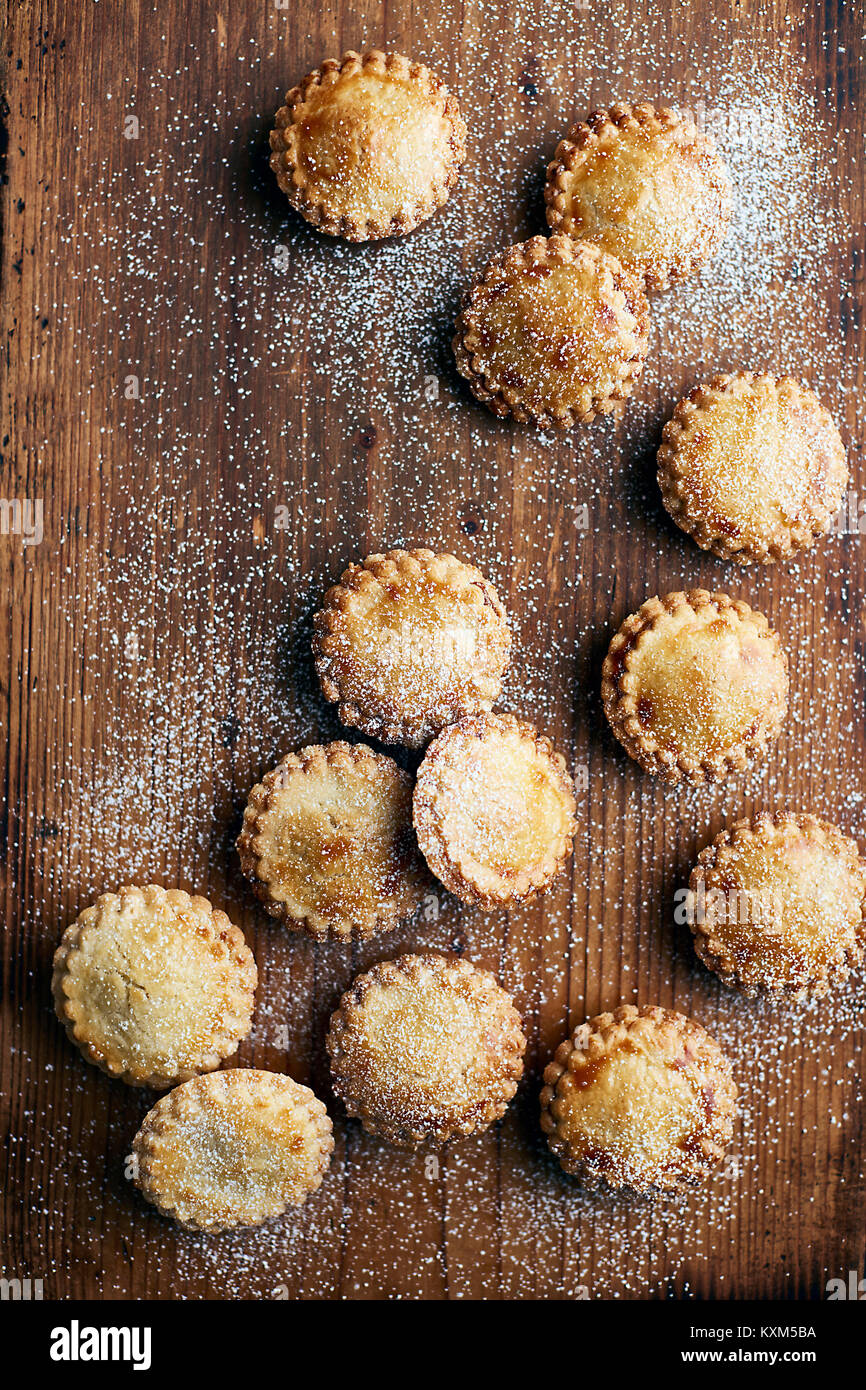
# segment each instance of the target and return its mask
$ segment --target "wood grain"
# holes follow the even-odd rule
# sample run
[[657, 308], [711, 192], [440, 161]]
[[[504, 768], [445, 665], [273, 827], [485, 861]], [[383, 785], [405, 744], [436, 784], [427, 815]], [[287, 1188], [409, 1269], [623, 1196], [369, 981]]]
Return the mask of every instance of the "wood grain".
[[[46, 1298], [490, 1298], [823, 1297], [827, 1280], [864, 1267], [866, 1130], [862, 1117], [862, 979], [819, 1008], [781, 1010], [734, 998], [697, 965], [673, 904], [697, 850], [730, 819], [764, 806], [816, 810], [864, 840], [864, 536], [850, 528], [788, 566], [752, 575], [705, 556], [665, 520], [651, 464], [663, 422], [684, 390], [715, 370], [764, 364], [811, 380], [841, 424], [858, 493], [864, 424], [862, 11], [847, 5], [625, 2], [340, 2], [9, 3], [2, 48], [5, 138], [2, 192], [2, 497], [44, 500], [43, 543], [2, 534], [3, 1012], [0, 1056], [6, 1149], [2, 1262], [5, 1276], [43, 1278]], [[157, 881], [207, 893], [244, 928], [260, 962], [260, 1008], [239, 1063], [285, 1070], [331, 1099], [322, 1039], [333, 1003], [363, 965], [416, 946], [462, 949], [514, 990], [530, 1032], [528, 1077], [501, 1127], [429, 1163], [388, 1150], [338, 1115], [336, 1160], [321, 1193], [297, 1216], [257, 1232], [202, 1240], [174, 1229], [142, 1204], [123, 1178], [123, 1156], [149, 1101], [87, 1068], [66, 1041], [49, 1008], [50, 958], [65, 924], [99, 892], [125, 881]], [[535, 719], [569, 756], [581, 780], [581, 818], [570, 882], [523, 911], [482, 915], [443, 896], [386, 941], [348, 950], [298, 940], [263, 917], [240, 879], [233, 842], [248, 789], [281, 752], [339, 731], [309, 669], [309, 620], [319, 595], [351, 559], [399, 542], [450, 549], [489, 572], [514, 619], [515, 656], [505, 703]], [[552, 441], [487, 416], [456, 379], [447, 346], [459, 291], [496, 248], [543, 230], [543, 167], [569, 122], [608, 100], [643, 98], [698, 106], [732, 167], [739, 209], [725, 250], [697, 281], [655, 300], [651, 356], [627, 415]], [[565, 1030], [600, 1009], [631, 1001], [673, 1005], [696, 1016], [730, 1048], [744, 1098], [731, 1167], [688, 1200], [637, 1203], [583, 1194], [549, 1161], [536, 1124], [538, 1073]], [[459, 92], [470, 129], [470, 160], [448, 207], [412, 236], [382, 248], [333, 245], [289, 214], [266, 166], [267, 127], [285, 89], [327, 56], [378, 45], [425, 59]], [[600, 664], [613, 629], [648, 596], [684, 585], [728, 589], [764, 610], [781, 631], [792, 662], [792, 718], [767, 767], [713, 790], [664, 789], [627, 761], [604, 728], [598, 696]]]

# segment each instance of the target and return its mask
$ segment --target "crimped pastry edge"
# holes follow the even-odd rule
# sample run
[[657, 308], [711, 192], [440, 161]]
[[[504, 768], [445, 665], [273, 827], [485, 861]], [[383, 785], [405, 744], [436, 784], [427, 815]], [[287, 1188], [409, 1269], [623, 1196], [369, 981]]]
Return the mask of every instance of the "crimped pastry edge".
[[[669, 783], [684, 781], [694, 785], [718, 781], [733, 773], [741, 771], [753, 760], [763, 755], [780, 734], [787, 713], [788, 661], [779, 637], [764, 615], [747, 604], [724, 593], [695, 589], [688, 591], [676, 591], [649, 599], [624, 621], [612, 640], [603, 664], [601, 689], [604, 711], [613, 733], [629, 755], [646, 771]], [[695, 614], [710, 606], [718, 606], [718, 611], [732, 610], [770, 638], [782, 663], [786, 679], [785, 705], [776, 724], [770, 724], [751, 740], [726, 753], [695, 760], [671, 754], [659, 747], [657, 740], [639, 726], [632, 697], [621, 693], [619, 677], [631, 651], [636, 650], [642, 637], [684, 605], [690, 607]]]
[[377, 710], [341, 698], [341, 690], [331, 673], [330, 640], [343, 626], [343, 615], [353, 606], [353, 596], [368, 586], [414, 572], [414, 567], [431, 569], [435, 563], [464, 587], [477, 591], [481, 604], [491, 608], [500, 621], [497, 644], [490, 643], [491, 652], [500, 669], [498, 678], [479, 678], [476, 683], [477, 696], [467, 714], [491, 709], [501, 691], [502, 679], [510, 658], [511, 638], [507, 615], [495, 588], [477, 568], [446, 552], [436, 553], [427, 549], [398, 549], [370, 555], [346, 568], [337, 584], [328, 589], [314, 617], [312, 647], [315, 667], [325, 699], [338, 705], [337, 713], [342, 723], [384, 743], [421, 748], [446, 725], [423, 714], [402, 713], [393, 706]]
[[[849, 476], [845, 449], [835, 421], [814, 392], [792, 377], [743, 371], [717, 374], [708, 382], [698, 385], [679, 402], [663, 430], [662, 441], [657, 453], [657, 479], [665, 508], [677, 526], [703, 549], [743, 566], [755, 563], [768, 565], [787, 559], [792, 553], [809, 548], [830, 529], [844, 499], [844, 491]], [[816, 503], [813, 520], [797, 522], [767, 540], [763, 546], [741, 542], [720, 533], [708, 524], [700, 508], [694, 505], [684, 473], [677, 464], [677, 444], [697, 413], [710, 409], [714, 402], [729, 393], [743, 392], [769, 380], [777, 388], [784, 386], [794, 387], [801, 406], [806, 407], [830, 429], [838, 443], [827, 479], [826, 493], [831, 502]]]
[[[588, 242], [579, 242], [563, 234], [555, 233], [549, 237], [534, 236], [509, 248], [492, 259], [464, 294], [452, 344], [458, 372], [467, 380], [473, 395], [499, 417], [511, 416], [520, 423], [528, 423], [541, 430], [555, 429], [568, 430], [579, 424], [589, 424], [599, 415], [620, 414], [640, 375], [648, 352], [650, 323], [649, 307], [639, 277], [628, 272], [612, 254]], [[477, 328], [474, 315], [475, 301], [480, 293], [498, 280], [501, 272], [519, 271], [548, 262], [575, 265], [579, 260], [594, 261], [598, 269], [608, 269], [615, 284], [609, 307], [615, 314], [622, 335], [625, 359], [621, 368], [618, 388], [604, 396], [593, 396], [589, 410], [580, 413], [572, 407], [535, 414], [522, 404], [518, 387], [507, 392], [490, 384], [485, 372], [475, 366], [474, 340]]]
[[[216, 908], [204, 897], [151, 884], [144, 887], [123, 884], [117, 892], [103, 893], [68, 926], [54, 954], [52, 974], [52, 995], [57, 1016], [69, 1038], [85, 1059], [109, 1076], [131, 1086], [165, 1090], [218, 1068], [221, 1062], [234, 1055], [251, 1028], [258, 977], [255, 960], [243, 934], [222, 911]], [[86, 1024], [75, 1010], [76, 996], [64, 988], [64, 982], [72, 984], [69, 965], [85, 934], [99, 929], [99, 919], [106, 906], [120, 897], [136, 895], [145, 906], [155, 893], [162, 900], [195, 911], [204, 923], [208, 920], [217, 933], [224, 933], [231, 950], [240, 953], [242, 961], [234, 988], [229, 991], [239, 1028], [230, 1029], [224, 1025], [221, 1035], [215, 1038], [211, 1051], [203, 1056], [199, 1066], [184, 1068], [170, 1074], [150, 1071], [134, 1066], [115, 1065], [99, 1051], [86, 1034]]]
[[801, 1002], [810, 997], [822, 998], [845, 982], [853, 970], [861, 966], [866, 958], [866, 867], [857, 842], [835, 825], [811, 814], [783, 812], [761, 812], [751, 818], [742, 818], [720, 832], [699, 854], [689, 878], [689, 900], [693, 901], [702, 883], [706, 890], [706, 873], [723, 866], [732, 849], [744, 840], [758, 838], [770, 842], [769, 832], [787, 825], [795, 825], [806, 838], [822, 843], [844, 855], [849, 867], [858, 869], [863, 887], [859, 932], [855, 927], [855, 945], [840, 950], [837, 957], [800, 984], [767, 980], [745, 982], [724, 944], [716, 934], [712, 923], [698, 923], [692, 913], [689, 918], [695, 952], [704, 965], [721, 979], [724, 984], [748, 997], [771, 996]]
[[[729, 1058], [713, 1036], [695, 1020], [676, 1011], [657, 1006], [622, 1005], [613, 1011], [597, 1015], [581, 1025], [560, 1044], [543, 1074], [544, 1085], [540, 1093], [541, 1127], [550, 1149], [565, 1172], [578, 1178], [586, 1188], [630, 1191], [642, 1195], [681, 1190], [706, 1179], [719, 1164], [732, 1137], [737, 1093]], [[575, 1052], [593, 1057], [601, 1056], [626, 1037], [632, 1024], [639, 1019], [652, 1019], [662, 1032], [682, 1036], [684, 1025], [696, 1029], [718, 1071], [722, 1085], [715, 1088], [714, 1099], [718, 1106], [694, 1150], [684, 1156], [685, 1161], [678, 1171], [631, 1181], [615, 1182], [597, 1172], [580, 1157], [568, 1154], [568, 1140], [558, 1134], [558, 1125], [551, 1108], [558, 1082], [569, 1068], [569, 1060]]]
[[[483, 1131], [504, 1115], [523, 1075], [526, 1041], [521, 1018], [510, 995], [498, 982], [492, 973], [456, 955], [433, 952], [407, 955], [377, 963], [356, 978], [343, 996], [331, 1017], [326, 1045], [330, 1059], [333, 1089], [350, 1117], [359, 1119], [365, 1131], [401, 1149], [440, 1148], [451, 1140]], [[341, 1034], [352, 1030], [354, 1020], [362, 1011], [371, 993], [384, 990], [399, 979], [417, 979], [425, 968], [444, 979], [458, 975], [473, 979], [498, 1012], [511, 1026], [506, 1040], [510, 1043], [510, 1052], [503, 1058], [507, 1073], [499, 1079], [496, 1090], [464, 1115], [443, 1116], [437, 1124], [420, 1130], [368, 1108], [340, 1067], [341, 1053]]]
[[680, 257], [660, 268], [648, 266], [635, 272], [643, 281], [648, 293], [664, 291], [690, 278], [715, 255], [725, 238], [730, 224], [732, 205], [732, 191], [728, 172], [711, 137], [697, 129], [692, 112], [685, 108], [677, 110], [644, 103], [630, 104], [622, 103], [605, 110], [593, 110], [584, 121], [576, 122], [557, 146], [552, 162], [548, 166], [544, 195], [548, 225], [554, 230], [577, 236], [570, 214], [566, 208], [575, 167], [585, 158], [587, 152], [601, 147], [606, 137], [616, 131], [618, 135], [631, 128], [666, 134], [679, 130], [716, 159], [718, 180], [718, 218], [707, 223], [688, 257]]
[[[270, 135], [270, 166], [290, 204], [310, 223], [326, 234], [356, 242], [385, 239], [410, 232], [434, 214], [446, 201], [458, 178], [460, 169], [466, 157], [466, 127], [457, 99], [431, 70], [403, 55], [373, 49], [362, 54], [350, 49], [339, 59], [330, 59], [309, 73], [286, 94], [285, 103], [276, 113], [274, 127]], [[360, 219], [329, 211], [326, 200], [316, 197], [314, 188], [293, 156], [290, 146], [290, 134], [313, 87], [336, 80], [350, 69], [361, 71], [365, 66], [380, 72], [389, 71], [406, 81], [421, 83], [432, 102], [441, 102], [443, 117], [451, 127], [451, 156], [439, 185], [431, 185], [431, 196], [424, 202], [417, 204], [413, 212], [394, 217], [386, 224], [371, 218]]]
[[[577, 830], [575, 790], [565, 760], [555, 749], [548, 736], [540, 734], [532, 724], [511, 714], [486, 713], [462, 719], [444, 729], [430, 745], [418, 770], [413, 798], [413, 819], [421, 851], [432, 873], [454, 895], [469, 904], [492, 908], [526, 900], [546, 890], [560, 873], [573, 850], [573, 840]], [[437, 786], [427, 786], [437, 774], [439, 763], [448, 759], [449, 744], [457, 737], [468, 735], [482, 739], [488, 736], [504, 738], [513, 733], [533, 743], [536, 751], [553, 771], [564, 799], [572, 803], [570, 828], [549, 851], [545, 859], [531, 869], [523, 870], [509, 881], [483, 888], [465, 872], [465, 866], [444, 841], [436, 806]]]
[[[417, 888], [415, 904], [410, 911], [400, 912], [386, 900], [380, 901], [378, 910], [361, 919], [336, 921], [310, 908], [294, 908], [284, 899], [274, 898], [269, 882], [259, 877], [258, 868], [261, 858], [256, 846], [261, 817], [269, 809], [272, 791], [280, 786], [285, 770], [302, 775], [327, 766], [374, 763], [378, 769], [388, 764], [388, 772], [396, 774], [399, 782], [411, 793], [412, 779], [391, 757], [363, 744], [350, 744], [341, 739], [325, 745], [309, 745], [286, 755], [251, 789], [237, 843], [242, 871], [266, 912], [292, 929], [316, 939], [365, 940], [394, 929], [418, 908], [427, 886], [423, 856], [417, 853], [417, 874], [407, 875], [407, 885]], [[412, 831], [410, 794], [410, 816], [406, 829]]]
[[[133, 1180], [145, 1199], [164, 1215], [185, 1229], [207, 1233], [258, 1225], [284, 1214], [293, 1205], [300, 1205], [320, 1187], [331, 1161], [334, 1145], [332, 1125], [325, 1106], [311, 1089], [285, 1075], [257, 1069], [238, 1068], [194, 1078], [168, 1092], [145, 1116], [133, 1140], [131, 1153]], [[159, 1150], [161, 1142], [171, 1131], [173, 1122], [187, 1105], [194, 1107], [193, 1089], [202, 1081], [229, 1087], [254, 1084], [268, 1087], [284, 1096], [287, 1090], [295, 1092], [299, 1108], [306, 1116], [309, 1138], [319, 1146], [317, 1169], [305, 1194], [297, 1204], [285, 1203], [281, 1210], [235, 1221], [185, 1215], [169, 1195], [161, 1192], [150, 1170], [150, 1162]]]

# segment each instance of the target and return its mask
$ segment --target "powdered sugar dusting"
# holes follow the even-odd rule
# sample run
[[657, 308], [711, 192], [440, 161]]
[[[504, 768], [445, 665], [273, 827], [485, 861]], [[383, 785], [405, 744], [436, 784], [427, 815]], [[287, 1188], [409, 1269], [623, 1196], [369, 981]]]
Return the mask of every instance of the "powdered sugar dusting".
[[[810, 793], [812, 809], [866, 841], [866, 813], [857, 754], [863, 729], [862, 535], [848, 527], [782, 569], [744, 574], [699, 552], [662, 514], [651, 464], [663, 421], [690, 385], [724, 369], [786, 370], [810, 383], [840, 423], [856, 486], [864, 414], [852, 284], [837, 279], [859, 245], [853, 184], [857, 147], [846, 91], [825, 92], [795, 55], [842, 41], [830, 28], [778, 41], [723, 13], [684, 33], [659, 0], [640, 18], [625, 0], [590, 9], [567, 0], [438, 4], [413, 21], [408, 7], [389, 5], [389, 28], [323, 5], [309, 34], [289, 9], [248, 6], [236, 26], [218, 16], [167, 31], [156, 5], [141, 18], [106, 0], [85, 10], [104, 40], [73, 62], [54, 46], [44, 61], [65, 133], [65, 156], [27, 197], [38, 206], [39, 292], [18, 347], [54, 408], [26, 414], [14, 444], [44, 468], [71, 457], [89, 506], [46, 481], [46, 536], [32, 589], [32, 625], [63, 658], [26, 671], [32, 722], [41, 741], [39, 790], [10, 805], [9, 890], [24, 899], [23, 934], [45, 965], [66, 921], [104, 889], [153, 880], [207, 894], [246, 929], [260, 967], [259, 1007], [241, 1063], [288, 1071], [323, 1097], [334, 1114], [338, 1151], [321, 1190], [297, 1213], [255, 1231], [204, 1237], [177, 1231], [145, 1209], [122, 1176], [124, 1153], [150, 1100], [95, 1074], [62, 1040], [46, 1055], [52, 1020], [34, 967], [19, 1058], [27, 1083], [14, 1109], [11, 1155], [29, 1210], [29, 1272], [46, 1275], [48, 1296], [120, 1296], [133, 1287], [176, 1297], [604, 1297], [816, 1293], [859, 1257], [850, 1239], [861, 1163], [863, 976], [826, 1002], [784, 1007], [739, 999], [701, 968], [673, 918], [673, 895], [698, 851], [730, 819]], [[248, 789], [282, 753], [342, 733], [318, 692], [309, 652], [311, 614], [349, 561], [397, 544], [453, 550], [491, 578], [515, 625], [504, 703], [570, 751], [581, 800], [572, 882], [513, 915], [478, 913], [439, 894], [383, 943], [314, 945], [264, 921], [241, 878], [233, 846]], [[696, 280], [653, 300], [649, 359], [620, 427], [608, 420], [557, 439], [492, 419], [458, 381], [448, 347], [459, 294], [497, 249], [544, 231], [543, 168], [571, 121], [615, 99], [691, 104], [719, 144], [734, 183], [734, 222], [720, 253]], [[460, 950], [514, 991], [530, 1037], [527, 1076], [500, 1126], [437, 1157], [396, 1153], [342, 1118], [330, 1095], [323, 1041], [331, 1008], [360, 968], [420, 947]], [[704, 1191], [651, 1203], [583, 1193], [547, 1155], [536, 1112], [540, 1070], [567, 1029], [602, 1008], [636, 1000], [695, 1014], [730, 1052], [742, 1098], [731, 1158]], [[363, 248], [325, 240], [288, 211], [267, 168], [266, 129], [288, 86], [329, 55], [399, 40], [456, 88], [467, 116], [469, 160], [447, 205], [408, 239]], [[720, 787], [663, 789], [626, 760], [603, 727], [598, 690], [602, 654], [621, 620], [651, 594], [702, 585], [744, 597], [778, 628], [792, 667], [791, 711], [770, 762]], [[826, 1212], [822, 1243], [801, 1247], [797, 1213]], [[16, 114], [13, 105], [10, 176], [30, 130]]]

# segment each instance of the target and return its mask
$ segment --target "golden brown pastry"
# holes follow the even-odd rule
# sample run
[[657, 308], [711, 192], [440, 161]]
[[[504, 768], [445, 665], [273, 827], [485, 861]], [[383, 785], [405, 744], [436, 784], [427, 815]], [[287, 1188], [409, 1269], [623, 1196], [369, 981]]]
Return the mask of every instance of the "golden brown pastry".
[[765, 993], [803, 998], [822, 995], [843, 982], [866, 956], [866, 925], [864, 919], [866, 868], [856, 843], [834, 826], [811, 815], [761, 814], [751, 821], [745, 818], [719, 834], [701, 853], [691, 875], [687, 915], [698, 957], [727, 983], [749, 995]]
[[619, 259], [626, 269], [642, 277], [649, 291], [662, 290], [691, 276], [714, 255], [725, 236], [730, 219], [731, 193], [727, 172], [710, 137], [698, 131], [691, 113], [641, 104], [615, 106], [609, 111], [595, 111], [561, 140], [549, 169], [545, 197], [550, 228], [596, 244]]
[[420, 847], [432, 872], [449, 890], [464, 901], [490, 908], [524, 900], [550, 885], [571, 853], [576, 830], [574, 786], [563, 759], [533, 726], [508, 714], [486, 714], [467, 718], [445, 729], [428, 749], [418, 771], [414, 796], [414, 821]]
[[419, 905], [428, 882], [412, 825], [412, 779], [390, 758], [366, 746], [338, 741], [325, 746], [310, 746], [288, 755], [251, 792], [238, 845], [242, 868], [269, 914], [314, 937], [366, 938], [393, 928]]
[[620, 410], [640, 374], [648, 350], [649, 312], [641, 284], [617, 260], [598, 248], [556, 234], [550, 238], [534, 237], [494, 259], [464, 297], [453, 344], [458, 371], [468, 380], [472, 393], [495, 413], [543, 428], [568, 428]]
[[253, 1226], [303, 1203], [321, 1184], [334, 1147], [330, 1120], [324, 1107], [311, 1090], [283, 1075], [253, 1069], [234, 1069], [196, 1078], [164, 1095], [145, 1117], [134, 1141], [129, 1164], [134, 1181], [149, 1202], [186, 1229], [213, 1233], [239, 1226]]
[[323, 232], [356, 241], [389, 237], [412, 230], [445, 203], [465, 158], [465, 127], [457, 101], [428, 69], [404, 56], [373, 51], [361, 55], [350, 50], [341, 60], [328, 60], [288, 93], [285, 106], [278, 111], [271, 137], [271, 168], [293, 207]]
[[337, 703], [341, 721], [387, 743], [399, 743], [418, 748], [427, 743], [440, 729], [467, 714], [489, 709], [498, 697], [512, 642], [504, 610], [495, 590], [477, 569], [449, 555], [423, 550], [392, 550], [349, 566], [338, 584], [329, 590], [314, 620], [313, 653], [324, 696]]
[[645, 1193], [655, 1190], [675, 1190], [706, 1179], [721, 1159], [732, 1136], [736, 1094], [730, 1063], [715, 1040], [694, 1020], [661, 1007], [624, 1006], [589, 1020], [563, 1042], [545, 1071], [541, 1102], [541, 1124], [551, 1149], [566, 1172], [580, 1178], [590, 1189], [599, 1185]]
[[360, 1118], [365, 1129], [399, 1147], [441, 1146], [451, 1139], [485, 1129], [504, 1113], [522, 1075], [525, 1041], [519, 1016], [509, 995], [499, 986], [492, 975], [455, 956], [410, 955], [381, 963], [357, 978], [332, 1017], [327, 1041], [335, 1092], [343, 1100], [349, 1114]]
[[131, 886], [101, 896], [68, 927], [54, 956], [53, 993], [58, 1017], [86, 1059], [110, 1075], [131, 1085], [165, 1088], [212, 1069], [233, 1054], [250, 1029], [257, 978], [255, 962], [241, 932], [204, 898], [152, 885], [143, 888]]
[[612, 730], [631, 757], [647, 771], [669, 782], [711, 783], [744, 768], [751, 759], [762, 756], [781, 731], [787, 709], [788, 665], [777, 635], [764, 617], [740, 600], [698, 589], [651, 599], [626, 620], [612, 641], [602, 671], [603, 706]]
[[827, 532], [842, 504], [848, 476], [844, 446], [832, 418], [813, 393], [792, 379], [743, 372], [715, 377], [708, 385], [698, 386], [678, 406], [665, 428], [658, 456], [658, 480], [665, 507], [679, 527], [703, 548], [740, 564], [771, 563], [812, 545], [817, 537]]

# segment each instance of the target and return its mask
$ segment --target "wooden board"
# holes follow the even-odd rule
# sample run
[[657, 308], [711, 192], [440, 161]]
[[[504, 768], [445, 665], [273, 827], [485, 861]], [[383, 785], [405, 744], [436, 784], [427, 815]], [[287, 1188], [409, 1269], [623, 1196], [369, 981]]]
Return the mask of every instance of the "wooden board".
[[[847, 5], [472, 0], [165, 3], [10, 3], [2, 51], [7, 135], [2, 193], [2, 497], [43, 502], [42, 544], [2, 534], [2, 764], [4, 785], [2, 1082], [8, 1132], [2, 1263], [5, 1276], [42, 1279], [45, 1298], [491, 1298], [824, 1297], [826, 1281], [863, 1268], [866, 1201], [862, 1107], [862, 977], [827, 1004], [785, 1009], [734, 998], [697, 965], [673, 904], [697, 850], [729, 820], [762, 807], [814, 810], [864, 838], [864, 540], [859, 519], [864, 414], [862, 13]], [[150, 1100], [83, 1064], [50, 1011], [50, 958], [63, 928], [96, 894], [126, 881], [156, 881], [206, 893], [246, 930], [262, 974], [258, 1017], [238, 1062], [288, 1072], [330, 1098], [322, 1037], [335, 999], [364, 965], [411, 948], [457, 948], [499, 975], [526, 1013], [529, 1074], [503, 1124], [432, 1163], [390, 1151], [336, 1114], [336, 1160], [321, 1192], [300, 1214], [256, 1232], [205, 1239], [180, 1232], [146, 1208], [123, 1178], [123, 1155]], [[241, 879], [233, 844], [248, 789], [283, 751], [339, 733], [310, 672], [309, 618], [323, 590], [350, 560], [397, 543], [450, 549], [489, 573], [512, 614], [516, 647], [504, 704], [533, 718], [571, 758], [582, 792], [572, 879], [524, 911], [483, 915], [442, 895], [388, 940], [349, 950], [296, 939], [260, 913]], [[468, 396], [450, 361], [451, 322], [463, 285], [497, 247], [543, 231], [543, 167], [570, 121], [615, 98], [694, 105], [730, 164], [738, 207], [725, 249], [695, 282], [655, 300], [651, 355], [627, 415], [553, 440], [493, 419]], [[537, 1127], [538, 1072], [568, 1026], [627, 1001], [673, 1005], [703, 1021], [731, 1050], [744, 1101], [731, 1161], [703, 1193], [655, 1204], [584, 1195], [548, 1158]], [[665, 520], [652, 463], [662, 424], [685, 389], [717, 370], [760, 365], [809, 379], [838, 418], [851, 454], [849, 524], [794, 564], [752, 574], [705, 556]], [[421, 231], [387, 245], [354, 247], [323, 239], [288, 211], [266, 166], [268, 124], [286, 88], [325, 58], [351, 47], [391, 46], [430, 63], [462, 96], [471, 154], [451, 203]], [[764, 610], [782, 633], [792, 664], [792, 713], [767, 766], [715, 789], [665, 790], [625, 758], [604, 727], [598, 693], [601, 657], [616, 625], [649, 595], [693, 584], [732, 591]]]

